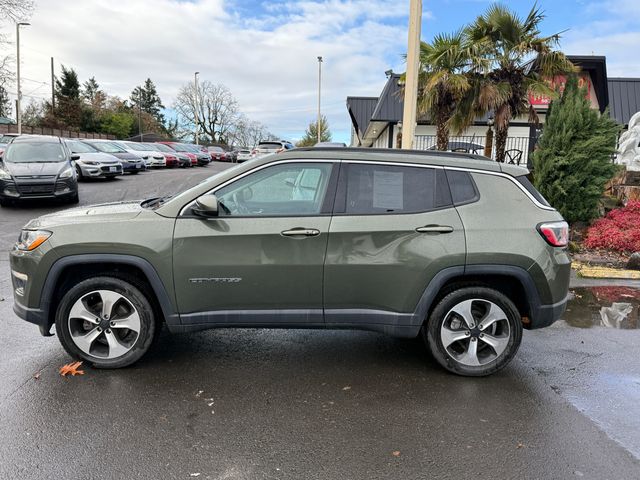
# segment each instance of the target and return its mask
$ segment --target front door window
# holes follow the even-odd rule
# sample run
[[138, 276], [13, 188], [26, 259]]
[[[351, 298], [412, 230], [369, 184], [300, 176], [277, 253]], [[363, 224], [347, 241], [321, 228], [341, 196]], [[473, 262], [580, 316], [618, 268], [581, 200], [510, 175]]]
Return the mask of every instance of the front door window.
[[314, 215], [320, 215], [332, 168], [332, 163], [290, 163], [268, 167], [253, 173], [216, 191], [216, 195], [220, 205], [220, 216], [288, 216], [292, 217]]

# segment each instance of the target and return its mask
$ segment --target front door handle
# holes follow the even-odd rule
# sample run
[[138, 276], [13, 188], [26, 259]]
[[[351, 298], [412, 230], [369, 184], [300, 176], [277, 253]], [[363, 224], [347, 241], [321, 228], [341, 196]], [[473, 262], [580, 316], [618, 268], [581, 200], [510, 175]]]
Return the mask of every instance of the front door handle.
[[319, 235], [320, 231], [316, 229], [304, 228], [293, 228], [293, 229], [282, 231], [280, 235], [287, 236], [302, 236], [311, 237]]
[[423, 233], [433, 233], [438, 234], [442, 233], [444, 234], [453, 232], [454, 228], [450, 226], [440, 225], [427, 225], [420, 227], [416, 228], [416, 232]]

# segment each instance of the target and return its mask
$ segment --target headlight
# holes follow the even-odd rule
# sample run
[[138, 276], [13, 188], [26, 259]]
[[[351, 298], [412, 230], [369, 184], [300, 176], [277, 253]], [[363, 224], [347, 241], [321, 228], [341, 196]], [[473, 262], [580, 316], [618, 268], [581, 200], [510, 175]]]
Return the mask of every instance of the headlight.
[[33, 231], [35, 230], [22, 230], [19, 237], [18, 241], [16, 244], [16, 249], [24, 251], [31, 251], [35, 249], [39, 246], [51, 236], [52, 232], [41, 230]]
[[12, 179], [11, 175], [6, 171], [2, 169], [0, 169], [0, 179], [8, 180]]
[[99, 163], [95, 161], [82, 161], [83, 164], [88, 165], [98, 165]]
[[59, 178], [69, 178], [73, 176], [73, 169], [71, 168], [67, 168], [67, 169], [60, 173]]

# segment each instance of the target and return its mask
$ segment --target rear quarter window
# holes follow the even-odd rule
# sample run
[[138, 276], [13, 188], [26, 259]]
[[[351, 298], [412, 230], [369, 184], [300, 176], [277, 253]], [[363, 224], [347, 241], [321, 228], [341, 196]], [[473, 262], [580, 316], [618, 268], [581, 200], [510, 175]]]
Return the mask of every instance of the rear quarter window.
[[515, 177], [515, 179], [540, 203], [545, 206], [550, 207], [550, 205], [547, 201], [542, 195], [534, 186], [526, 175]]

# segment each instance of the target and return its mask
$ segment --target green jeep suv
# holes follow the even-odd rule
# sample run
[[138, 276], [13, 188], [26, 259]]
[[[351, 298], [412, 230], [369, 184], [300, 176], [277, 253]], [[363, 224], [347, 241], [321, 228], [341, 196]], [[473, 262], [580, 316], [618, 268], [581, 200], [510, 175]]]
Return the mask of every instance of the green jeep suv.
[[550, 326], [565, 310], [571, 264], [566, 252], [568, 226], [527, 180], [528, 170], [468, 154], [364, 149], [327, 148], [292, 150], [259, 158], [230, 168], [171, 198], [161, 198], [76, 208], [34, 219], [25, 226], [10, 256], [16, 313], [48, 335], [53, 324], [63, 346], [70, 355], [101, 368], [123, 367], [140, 359], [155, 342], [163, 323], [173, 332], [235, 327], [365, 329], [405, 338], [421, 336], [441, 366], [460, 375], [481, 376], [500, 370], [515, 356], [524, 330]]

